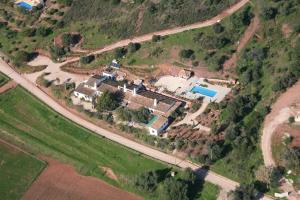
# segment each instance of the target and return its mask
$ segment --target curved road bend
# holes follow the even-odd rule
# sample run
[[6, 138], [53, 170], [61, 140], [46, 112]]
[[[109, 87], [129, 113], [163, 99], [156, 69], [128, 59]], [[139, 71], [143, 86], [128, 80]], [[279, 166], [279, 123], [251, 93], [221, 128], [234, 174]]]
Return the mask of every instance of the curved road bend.
[[[239, 2], [233, 5], [216, 16], [207, 20], [184, 26], [172, 28], [155, 32], [135, 37], [131, 39], [129, 39], [121, 40], [117, 42], [110, 45], [108, 45], [98, 50], [96, 50], [89, 53], [94, 55], [99, 54], [100, 54], [104, 52], [110, 51], [117, 48], [127, 46], [130, 42], [136, 43], [140, 43], [144, 42], [149, 41], [152, 39], [153, 35], [157, 35], [164, 36], [175, 34], [194, 29], [202, 28], [214, 25], [222, 20], [226, 17], [229, 16], [237, 11], [250, 1], [251, 0], [240, 0]], [[67, 61], [62, 63], [62, 65], [72, 62], [78, 61], [80, 57], [76, 57], [68, 60]]]
[[272, 140], [273, 134], [274, 134], [277, 127], [281, 124], [288, 121], [288, 118], [293, 114], [290, 109], [289, 106], [290, 106], [295, 103], [300, 102], [300, 97], [299, 93], [300, 89], [300, 82], [299, 80], [296, 84], [289, 88], [282, 94], [280, 96], [272, 106], [272, 110], [271, 111], [266, 117], [264, 121], [263, 134], [262, 133], [261, 143], [261, 147], [265, 166], [275, 166], [275, 162], [272, 155]]
[[[193, 163], [186, 160], [182, 160], [176, 157], [162, 152], [143, 145], [123, 137], [119, 135], [106, 130], [91, 123], [87, 121], [72, 113], [58, 103], [42, 91], [34, 84], [16, 72], [6, 63], [0, 58], [0, 71], [1, 71], [19, 84], [39, 99], [57, 112], [74, 122], [88, 129], [97, 134], [105, 137], [113, 141], [139, 152], [158, 160], [177, 166], [181, 168], [185, 168], [189, 167], [196, 171], [201, 177], [205, 178], [205, 180], [219, 186], [219, 187], [228, 192], [229, 191], [235, 189], [238, 183], [227, 178], [219, 175], [213, 172], [202, 169], [199, 165]], [[262, 198], [266, 200], [270, 200], [272, 198], [266, 197]]]

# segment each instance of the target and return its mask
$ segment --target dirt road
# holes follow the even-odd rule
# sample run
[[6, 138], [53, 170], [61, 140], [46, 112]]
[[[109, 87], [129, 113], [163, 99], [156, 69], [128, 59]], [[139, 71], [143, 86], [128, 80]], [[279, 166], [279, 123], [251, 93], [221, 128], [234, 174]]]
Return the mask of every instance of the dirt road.
[[[214, 24], [218, 23], [226, 17], [229, 16], [237, 11], [250, 1], [251, 0], [242, 0], [237, 3], [233, 5], [216, 16], [208, 20], [180, 27], [172, 28], [147, 34], [140, 36], [135, 37], [128, 39], [122, 40], [110, 45], [108, 45], [98, 50], [89, 53], [94, 55], [109, 51], [117, 48], [126, 46], [130, 43], [141, 43], [146, 41], [150, 41], [152, 39], [153, 35], [157, 35], [164, 36], [179, 33], [190, 30], [195, 29], [201, 28], [214, 25]], [[62, 65], [79, 60], [79, 56], [78, 58], [71, 59], [63, 63], [62, 64]]]
[[225, 70], [229, 70], [231, 67], [235, 67], [238, 60], [238, 57], [240, 53], [254, 35], [259, 28], [260, 24], [259, 17], [255, 16], [257, 17], [254, 17], [251, 23], [246, 30], [242, 37], [241, 37], [237, 46], [236, 53], [233, 54], [231, 58], [226, 61], [223, 65], [223, 66]]
[[269, 113], [265, 119], [264, 124], [263, 133], [261, 141], [261, 147], [263, 155], [264, 163], [267, 166], [274, 166], [275, 162], [272, 156], [272, 151], [271, 146], [272, 138], [273, 134], [278, 126], [283, 123], [286, 122], [291, 115], [291, 111], [289, 107], [290, 106], [294, 103], [296, 102], [300, 102], [300, 81], [298, 81], [294, 86], [290, 88], [278, 98], [276, 102], [273, 104], [271, 112]]

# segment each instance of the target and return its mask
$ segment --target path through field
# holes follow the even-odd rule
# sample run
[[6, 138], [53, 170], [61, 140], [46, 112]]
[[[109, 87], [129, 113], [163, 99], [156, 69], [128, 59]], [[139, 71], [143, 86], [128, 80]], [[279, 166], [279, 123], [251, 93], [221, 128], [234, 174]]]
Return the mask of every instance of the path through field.
[[233, 54], [231, 58], [226, 61], [223, 66], [225, 70], [228, 70], [235, 67], [238, 60], [238, 57], [240, 53], [242, 50], [254, 35], [258, 29], [260, 24], [259, 17], [255, 16], [257, 17], [254, 17], [251, 23], [243, 35], [240, 39], [236, 50], [236, 53]]

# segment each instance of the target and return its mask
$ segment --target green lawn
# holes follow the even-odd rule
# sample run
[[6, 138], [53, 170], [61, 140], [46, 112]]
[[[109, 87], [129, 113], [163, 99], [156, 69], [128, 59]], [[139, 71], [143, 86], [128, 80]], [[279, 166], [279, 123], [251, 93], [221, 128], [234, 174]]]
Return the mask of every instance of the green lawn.
[[0, 72], [0, 86], [2, 86], [8, 82], [9, 78], [7, 76]]
[[[41, 154], [51, 156], [63, 162], [73, 165], [81, 174], [94, 176], [102, 179], [114, 185], [139, 194], [149, 199], [158, 199], [145, 193], [138, 192], [128, 183], [134, 176], [146, 171], [162, 169], [165, 169], [169, 166], [144, 156], [139, 153], [119, 145], [111, 141], [101, 137], [75, 124], [56, 113], [31, 95], [21, 87], [16, 88], [0, 95], [0, 110], [1, 114], [0, 123], [0, 137], [10, 140], [23, 148], [27, 149], [35, 154]], [[106, 177], [101, 169], [102, 166], [111, 168], [119, 178], [118, 182]], [[196, 191], [200, 195], [201, 191]]]
[[24, 153], [11, 148], [0, 142], [0, 193], [1, 199], [10, 200], [16, 200], [21, 198], [21, 197], [44, 168], [46, 165], [45, 163], [30, 156]]

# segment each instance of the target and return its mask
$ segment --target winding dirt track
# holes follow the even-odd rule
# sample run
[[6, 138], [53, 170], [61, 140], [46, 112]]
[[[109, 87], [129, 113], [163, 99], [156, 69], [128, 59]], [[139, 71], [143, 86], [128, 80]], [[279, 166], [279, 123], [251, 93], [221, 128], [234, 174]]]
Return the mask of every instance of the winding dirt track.
[[[130, 42], [136, 43], [140, 43], [144, 42], [149, 41], [152, 39], [153, 35], [156, 35], [165, 36], [174, 34], [179, 33], [190, 30], [206, 27], [211, 26], [219, 22], [228, 16], [229, 16], [237, 11], [250, 1], [251, 0], [242, 0], [237, 3], [233, 5], [216, 16], [212, 18], [205, 21], [199, 22], [185, 26], [172, 28], [147, 34], [119, 41], [110, 45], [108, 45], [98, 50], [89, 53], [94, 55], [99, 54], [121, 47], [127, 46]], [[75, 57], [77, 58], [70, 59], [63, 63], [61, 64], [63, 65], [72, 62], [78, 61], [80, 57]]]
[[261, 141], [261, 147], [265, 166], [275, 166], [275, 162], [272, 155], [272, 150], [271, 146], [272, 141], [272, 137], [275, 132], [276, 128], [281, 124], [287, 121], [291, 113], [289, 106], [297, 102], [299, 103], [300, 101], [300, 81], [298, 81], [295, 85], [290, 88], [278, 98], [276, 102], [273, 104], [271, 112], [266, 117], [264, 122], [263, 133]]

